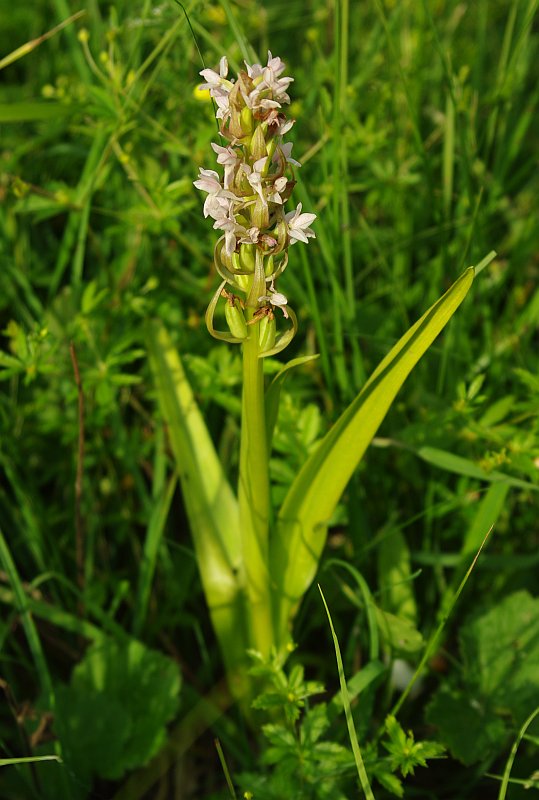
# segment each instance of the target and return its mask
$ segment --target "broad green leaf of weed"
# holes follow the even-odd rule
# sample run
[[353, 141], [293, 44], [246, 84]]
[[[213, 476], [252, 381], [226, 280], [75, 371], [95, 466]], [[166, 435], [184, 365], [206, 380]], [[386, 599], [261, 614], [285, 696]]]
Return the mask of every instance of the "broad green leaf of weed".
[[518, 724], [522, 723], [532, 708], [539, 704], [539, 598], [533, 598], [527, 591], [519, 591], [507, 597], [498, 605], [480, 617], [468, 623], [460, 633], [461, 650], [465, 661], [468, 685], [475, 686], [483, 695], [492, 699], [496, 706], [511, 712]]
[[89, 780], [91, 772], [108, 779], [119, 779], [125, 771], [145, 764], [162, 746], [166, 737], [165, 727], [177, 710], [181, 679], [177, 665], [172, 660], [134, 640], [120, 644], [109, 639], [91, 646], [82, 661], [75, 667], [69, 685], [58, 688], [58, 704], [55, 725], [56, 732], [65, 744], [65, 759], [69, 767], [83, 780]]
[[467, 766], [479, 761], [487, 759], [502, 746], [505, 738], [506, 726], [502, 719], [496, 716], [491, 708], [481, 703], [468, 691], [443, 687], [435, 696], [427, 710], [427, 720], [437, 727], [440, 737], [454, 756]]
[[506, 740], [511, 730], [522, 723], [533, 708], [539, 705], [539, 600], [525, 591], [519, 591], [509, 596], [489, 611], [471, 620], [462, 628], [459, 638], [464, 668], [461, 686], [444, 686], [435, 696], [427, 711], [427, 719], [438, 727], [442, 740], [447, 743], [453, 754], [465, 764], [471, 764], [482, 759], [495, 756]]

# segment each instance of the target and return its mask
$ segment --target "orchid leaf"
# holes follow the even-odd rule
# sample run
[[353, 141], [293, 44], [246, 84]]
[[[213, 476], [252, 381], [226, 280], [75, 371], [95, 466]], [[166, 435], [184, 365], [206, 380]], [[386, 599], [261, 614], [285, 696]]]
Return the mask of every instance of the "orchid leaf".
[[247, 646], [241, 621], [244, 617], [241, 580], [243, 572], [239, 536], [239, 520], [238, 503], [228, 482], [182, 365], [181, 359], [166, 330], [159, 322], [149, 323], [146, 336], [150, 365], [154, 378], [159, 405], [164, 419], [168, 426], [168, 433], [179, 476], [204, 590], [216, 632], [229, 668], [236, 666], [242, 660]]
[[272, 541], [271, 569], [277, 583], [275, 595], [277, 629], [285, 644], [289, 621], [299, 601], [313, 580], [327, 535], [327, 525], [353, 473], [378, 429], [400, 388], [413, 368], [445, 326], [468, 293], [476, 272], [471, 266], [453, 285], [402, 337], [378, 366], [356, 398], [344, 412], [305, 463], [290, 488], [279, 513], [276, 535]]

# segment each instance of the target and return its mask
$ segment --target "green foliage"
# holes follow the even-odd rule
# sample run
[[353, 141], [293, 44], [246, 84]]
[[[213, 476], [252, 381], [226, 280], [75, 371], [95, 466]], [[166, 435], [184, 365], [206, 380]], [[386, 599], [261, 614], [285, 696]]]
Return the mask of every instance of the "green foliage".
[[[376, 797], [404, 794], [456, 798], [497, 796], [493, 774], [507, 773], [507, 797], [536, 787], [537, 721], [523, 727], [537, 704], [535, 622], [525, 623], [522, 608], [537, 616], [539, 407], [536, 337], [539, 323], [537, 119], [539, 62], [536, 0], [335, 2], [189, 2], [185, 4], [208, 68], [225, 52], [234, 68], [269, 48], [285, 60], [293, 76], [294, 154], [303, 164], [293, 196], [321, 220], [307, 254], [294, 245], [282, 288], [298, 313], [299, 327], [290, 358], [321, 358], [284, 374], [267, 394], [274, 430], [272, 511], [278, 509], [305, 462], [395, 342], [467, 266], [494, 248], [500, 256], [483, 272], [446, 331], [411, 374], [327, 524], [327, 559], [347, 563], [364, 581], [360, 593], [346, 585], [341, 569], [324, 571], [359, 741]], [[241, 360], [201, 332], [212, 285], [212, 242], [193, 184], [198, 166], [212, 167], [208, 147], [216, 135], [211, 107], [194, 91], [201, 63], [182, 10], [173, 2], [88, 3], [83, 17], [41, 39], [79, 8], [66, 0], [0, 5], [0, 441], [0, 526], [3, 530], [0, 581], [0, 693], [1, 796], [8, 800], [110, 796], [132, 800], [189, 792], [198, 799], [227, 797], [212, 742], [218, 734], [231, 765], [232, 779], [259, 797], [358, 796], [340, 696], [304, 697], [301, 708], [284, 700], [291, 670], [277, 687], [266, 675], [273, 709], [253, 709], [249, 730], [221, 684], [224, 668], [215, 640], [187, 522], [185, 492], [175, 484], [174, 432], [156, 417], [157, 399], [147, 357], [146, 320], [158, 319], [177, 350], [227, 479], [234, 486], [238, 465]], [[185, 666], [181, 710], [157, 725], [137, 750], [140, 758], [160, 747], [159, 761], [112, 782], [98, 777], [98, 762], [113, 770], [128, 756], [114, 741], [108, 750], [90, 740], [107, 722], [127, 748], [137, 687], [123, 708], [75, 679], [77, 667], [104, 640], [121, 654], [134, 634], [146, 653], [165, 653]], [[399, 697], [406, 697], [397, 718], [419, 738], [425, 714], [452, 756], [404, 778], [384, 745], [393, 741], [381, 723]], [[295, 620], [305, 674], [294, 686], [300, 696], [309, 679], [335, 688], [335, 663], [323, 610], [312, 588]], [[89, 758], [69, 736], [79, 782], [54, 760], [28, 765], [31, 757], [62, 755], [48, 722], [56, 694], [85, 718]], [[421, 692], [399, 695], [382, 657], [401, 651], [413, 665], [434, 630], [440, 632], [437, 654], [426, 661]], [[489, 526], [492, 532], [447, 625], [443, 617]], [[78, 361], [84, 404], [82, 426], [70, 343]], [[268, 747], [278, 747], [287, 768], [260, 760]], [[282, 365], [270, 357], [267, 378], [278, 375]], [[77, 527], [82, 536], [82, 569], [77, 563]], [[140, 650], [140, 672], [154, 670]], [[260, 718], [275, 731], [266, 739]], [[245, 632], [233, 629], [241, 650]], [[521, 599], [497, 616], [512, 596]]]
[[428, 708], [427, 719], [438, 728], [440, 737], [456, 757], [466, 764], [492, 760], [506, 743], [510, 731], [519, 727], [533, 708], [539, 704], [539, 601], [523, 590], [510, 595], [489, 610], [468, 621], [459, 631], [460, 652], [462, 663], [459, 679], [451, 681], [437, 692]]
[[379, 753], [377, 745], [373, 743], [367, 752], [371, 775], [391, 794], [400, 797], [404, 796], [403, 779], [409, 775], [413, 775], [416, 767], [428, 767], [427, 760], [443, 757], [446, 748], [439, 743], [426, 740], [416, 741], [412, 731], [405, 732], [394, 716], [388, 715], [384, 724], [384, 737], [380, 743], [390, 756], [384, 756]]
[[240, 776], [240, 782], [245, 791], [251, 791], [255, 797], [270, 800], [285, 796], [315, 800], [335, 797], [345, 799], [339, 788], [343, 784], [344, 778], [353, 768], [353, 758], [348, 749], [326, 737], [333, 719], [327, 704], [322, 702], [311, 707], [307, 699], [324, 692], [324, 686], [314, 681], [305, 681], [303, 665], [297, 663], [287, 673], [284, 668], [284, 658], [275, 655], [268, 661], [264, 661], [258, 653], [250, 653], [255, 662], [250, 672], [253, 676], [262, 680], [270, 688], [257, 696], [252, 705], [254, 709], [265, 712], [276, 721], [262, 725], [262, 729], [266, 742], [261, 762], [272, 769], [263, 774], [246, 773]]
[[177, 714], [181, 681], [177, 664], [157, 651], [151, 650], [135, 640], [121, 643], [108, 639], [94, 643], [73, 671], [69, 684], [56, 687], [57, 702], [54, 729], [62, 744], [63, 757], [68, 769], [74, 772], [78, 780], [89, 785], [92, 774], [111, 779], [118, 779], [128, 770], [144, 765], [166, 742], [166, 724]]

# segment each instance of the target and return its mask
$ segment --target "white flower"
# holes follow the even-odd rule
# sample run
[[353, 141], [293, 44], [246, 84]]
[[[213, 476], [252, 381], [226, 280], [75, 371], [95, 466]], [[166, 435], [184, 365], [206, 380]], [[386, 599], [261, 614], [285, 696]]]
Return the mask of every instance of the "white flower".
[[278, 124], [276, 132], [277, 135], [283, 136], [292, 128], [295, 123], [294, 119], [285, 120], [279, 123]]
[[219, 208], [230, 208], [231, 204], [230, 201], [239, 201], [239, 198], [231, 192], [224, 189], [220, 182], [220, 177], [216, 171], [199, 168], [199, 179], [193, 182], [194, 186], [199, 189], [208, 193], [208, 196], [205, 201], [203, 212], [205, 217], [211, 216], [215, 219], [219, 213]]
[[235, 251], [237, 242], [242, 243], [257, 244], [260, 231], [258, 227], [254, 226], [247, 229], [236, 221], [231, 213], [228, 215], [216, 220], [213, 226], [215, 229], [219, 229], [225, 231], [225, 251], [230, 256]]
[[264, 205], [266, 205], [267, 201], [264, 192], [262, 172], [264, 170], [268, 157], [266, 156], [254, 162], [252, 170], [248, 164], [243, 164], [243, 169], [247, 177], [249, 183], [256, 193], [258, 193]]
[[236, 234], [240, 226], [236, 222], [232, 217], [227, 216], [220, 219], [217, 219], [213, 225], [214, 229], [219, 229], [225, 231], [225, 250], [228, 255], [231, 256], [235, 250], [236, 246]]
[[269, 287], [269, 295], [263, 295], [258, 298], [258, 302], [267, 301], [275, 307], [280, 307], [285, 318], [289, 317], [286, 307], [288, 301], [285, 295], [275, 290], [274, 284], [274, 280], [272, 280]]
[[262, 65], [255, 63], [257, 64], [250, 65], [245, 61], [247, 72], [249, 77], [254, 80], [259, 77], [262, 76], [264, 68]]
[[269, 98], [261, 97], [261, 93], [257, 87], [248, 94], [242, 93], [243, 98], [248, 108], [253, 112], [260, 108], [268, 110], [277, 109], [281, 107], [280, 103]]
[[225, 120], [230, 114], [230, 101], [228, 91], [221, 94], [213, 91], [212, 95], [218, 108], [216, 114], [216, 118]]
[[286, 91], [293, 78], [287, 77], [279, 78], [286, 66], [279, 57], [272, 57], [271, 51], [268, 51], [268, 61], [267, 65], [263, 70], [263, 81], [258, 85], [257, 89], [261, 91], [269, 89], [272, 93], [273, 98], [277, 101], [289, 103], [290, 99]]
[[214, 143], [211, 143], [211, 147], [217, 155], [217, 163], [224, 166], [224, 188], [229, 189], [239, 158], [238, 150], [237, 152], [231, 147], [224, 147]]
[[[244, 234], [239, 238], [239, 243], [247, 243], [254, 244], [258, 242], [260, 231], [258, 227], [254, 226], [246, 229]], [[242, 227], [241, 225], [237, 227]]]
[[285, 217], [290, 237], [290, 244], [300, 241], [307, 243], [309, 238], [315, 238], [315, 234], [308, 226], [316, 219], [316, 215], [311, 213], [301, 213], [302, 205], [300, 202], [295, 211], [287, 213]]
[[285, 175], [281, 177], [276, 179], [271, 190], [268, 192], [267, 199], [271, 202], [281, 204], [283, 203], [282, 196], [279, 194], [285, 190], [287, 183], [287, 179]]
[[220, 177], [216, 171], [212, 170], [207, 170], [200, 167], [199, 170], [199, 179], [193, 182], [195, 187], [203, 191], [210, 193], [215, 193], [223, 188], [222, 187], [220, 181]]
[[[293, 142], [289, 142], [285, 143], [280, 143], [279, 147], [283, 155], [287, 162], [301, 168], [301, 163], [291, 157], [291, 153], [293, 146]], [[274, 161], [275, 159], [275, 153], [274, 155]]]
[[233, 85], [233, 81], [227, 80], [226, 77], [228, 73], [228, 63], [225, 55], [220, 59], [219, 68], [219, 73], [211, 69], [204, 69], [199, 74], [208, 82], [200, 86], [201, 89], [208, 89], [213, 97], [213, 91], [218, 90], [223, 90], [230, 91]]

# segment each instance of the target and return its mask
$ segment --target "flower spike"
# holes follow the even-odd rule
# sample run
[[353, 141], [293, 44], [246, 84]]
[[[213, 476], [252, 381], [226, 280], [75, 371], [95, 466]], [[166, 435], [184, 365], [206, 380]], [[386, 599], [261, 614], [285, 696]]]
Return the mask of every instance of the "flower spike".
[[[290, 342], [297, 329], [297, 321], [285, 295], [276, 288], [276, 281], [287, 266], [289, 246], [299, 241], [306, 243], [316, 235], [310, 226], [316, 218], [316, 214], [303, 212], [301, 202], [294, 211], [284, 212], [295, 183], [293, 169], [302, 165], [291, 156], [292, 142], [283, 142], [283, 138], [293, 126], [294, 120], [288, 119], [282, 108], [290, 103], [288, 90], [294, 78], [284, 76], [285, 63], [269, 51], [266, 64], [246, 64], [235, 79], [228, 76], [228, 61], [223, 55], [217, 69], [203, 69], [200, 74], [206, 82], [201, 87], [209, 91], [217, 106], [216, 116], [224, 143], [211, 143], [218, 166], [223, 168], [223, 175], [213, 169], [200, 168], [195, 187], [206, 193], [203, 216], [213, 218], [213, 228], [223, 233], [215, 248], [215, 266], [223, 282], [211, 301], [206, 318], [209, 332], [218, 339], [240, 344], [248, 336], [259, 336], [261, 344], [260, 358], [278, 352]], [[226, 302], [225, 314], [232, 336], [218, 331], [213, 326], [214, 312], [221, 297]], [[288, 325], [283, 334], [276, 333], [275, 309], [280, 309]]]

